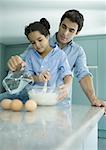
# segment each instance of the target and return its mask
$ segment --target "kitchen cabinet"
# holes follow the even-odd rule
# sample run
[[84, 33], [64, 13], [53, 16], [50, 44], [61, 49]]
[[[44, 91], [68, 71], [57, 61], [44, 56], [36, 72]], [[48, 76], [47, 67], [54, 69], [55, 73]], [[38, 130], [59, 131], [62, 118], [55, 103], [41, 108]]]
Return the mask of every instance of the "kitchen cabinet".
[[78, 43], [84, 50], [86, 54], [87, 60], [87, 65], [90, 66], [97, 66], [98, 64], [98, 54], [97, 56], [98, 50], [98, 44], [97, 46], [98, 41], [97, 41], [96, 37], [92, 36], [85, 36], [83, 37], [79, 37], [75, 39], [76, 43]]
[[[1, 61], [2, 63], [1, 58], [1, 54], [2, 50], [1, 49], [1, 44], [0, 46], [0, 78], [2, 74], [1, 75], [2, 71], [1, 73], [2, 68], [1, 67], [2, 67], [1, 64], [2, 64]], [[1, 88], [2, 86], [1, 81], [1, 77], [0, 80], [0, 94], [1, 92]]]
[[[105, 100], [106, 100], [106, 37], [103, 38], [98, 40], [98, 81], [99, 89], [98, 91], [99, 97]], [[103, 117], [102, 117], [99, 123], [99, 137], [101, 137], [106, 138], [106, 115]]]
[[[86, 53], [87, 57], [87, 64], [91, 66], [90, 69], [90, 70], [94, 77], [93, 79], [94, 81], [94, 86], [96, 91], [96, 95], [100, 98], [104, 100], [106, 100], [106, 91], [105, 93], [106, 87], [106, 58], [105, 60], [106, 54], [106, 35], [96, 35], [92, 36], [88, 36], [80, 37], [76, 38], [76, 42], [83, 47]], [[90, 104], [88, 100], [82, 90], [77, 81], [77, 79], [74, 79], [73, 88], [73, 93], [72, 102], [75, 104], [81, 104], [88, 105]], [[103, 116], [99, 123], [99, 137], [101, 137], [106, 138], [106, 116]]]
[[5, 56], [5, 46], [2, 44], [0, 44], [0, 93], [1, 93], [3, 89], [2, 86], [2, 81], [5, 75], [4, 71], [5, 69], [3, 68], [5, 68], [4, 64]]
[[99, 94], [99, 95], [101, 98], [106, 100], [106, 36], [105, 38], [99, 39], [98, 42], [98, 76], [99, 88], [99, 92], [98, 90]]

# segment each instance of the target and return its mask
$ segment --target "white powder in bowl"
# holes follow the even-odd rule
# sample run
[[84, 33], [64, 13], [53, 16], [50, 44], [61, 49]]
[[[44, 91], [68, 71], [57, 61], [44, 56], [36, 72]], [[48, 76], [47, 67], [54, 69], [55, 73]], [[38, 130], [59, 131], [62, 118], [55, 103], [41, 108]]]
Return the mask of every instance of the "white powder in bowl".
[[31, 90], [27, 93], [29, 94], [29, 98], [34, 100], [38, 105], [54, 105], [58, 103], [57, 96], [58, 96], [57, 93], [53, 92], [49, 92], [45, 93], [41, 92], [37, 92], [33, 90]]

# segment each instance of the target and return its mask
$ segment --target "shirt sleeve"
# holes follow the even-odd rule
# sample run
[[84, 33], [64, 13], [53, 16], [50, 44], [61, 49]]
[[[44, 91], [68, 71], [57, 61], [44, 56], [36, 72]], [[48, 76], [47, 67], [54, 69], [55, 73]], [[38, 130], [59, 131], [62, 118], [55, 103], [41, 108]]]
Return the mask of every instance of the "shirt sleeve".
[[69, 75], [73, 76], [73, 74], [72, 74], [70, 66], [68, 62], [67, 56], [63, 51], [61, 58], [60, 64], [59, 67], [60, 75], [62, 79], [66, 76]]
[[77, 58], [75, 64], [74, 73], [77, 78], [78, 78], [78, 82], [79, 81], [84, 77], [88, 75], [92, 76], [92, 75], [89, 70], [87, 66], [86, 55], [83, 49], [84, 48], [78, 47], [80, 48], [78, 57]]
[[31, 54], [32, 53], [28, 52], [25, 58], [26, 66], [25, 67], [25, 71], [26, 75], [31, 76], [35, 74], [34, 71], [31, 58]]

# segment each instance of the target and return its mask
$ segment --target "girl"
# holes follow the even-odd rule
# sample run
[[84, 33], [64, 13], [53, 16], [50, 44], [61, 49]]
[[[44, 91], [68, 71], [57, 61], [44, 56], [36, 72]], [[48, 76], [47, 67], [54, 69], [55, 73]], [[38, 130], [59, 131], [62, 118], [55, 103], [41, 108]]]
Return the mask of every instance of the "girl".
[[57, 45], [54, 47], [50, 46], [49, 41], [50, 31], [49, 33], [50, 26], [49, 22], [44, 18], [42, 18], [39, 22], [35, 22], [28, 25], [25, 29], [25, 34], [32, 45], [32, 47], [28, 52], [25, 60], [26, 62], [26, 72], [31, 75], [31, 77], [37, 85], [43, 85], [46, 81], [48, 84], [48, 86], [59, 86], [57, 81], [59, 80], [57, 79], [61, 80], [61, 84], [64, 84], [68, 89], [71, 82], [71, 71], [65, 52], [62, 51]]
[[[34, 81], [34, 85], [44, 85], [44, 84], [46, 81], [48, 86], [52, 86], [54, 87], [59, 86], [58, 84], [58, 80], [60, 80], [62, 85], [61, 87], [66, 88], [67, 88], [67, 92], [69, 91], [72, 78], [71, 75], [72, 74], [70, 70], [71, 70], [69, 65], [68, 62], [65, 52], [60, 49], [57, 45], [54, 47], [50, 46], [49, 41], [50, 31], [49, 33], [50, 26], [49, 22], [44, 18], [43, 18], [39, 21], [38, 21], [31, 23], [26, 27], [25, 28], [25, 34], [28, 39], [32, 45], [32, 48], [29, 49], [26, 55], [25, 62], [25, 71], [27, 75], [28, 73], [29, 78], [30, 78]], [[19, 99], [25, 104], [28, 99], [28, 96], [26, 90], [24, 89], [18, 94], [14, 94], [12, 95], [8, 93], [4, 93], [0, 94], [0, 100], [4, 99], [5, 98], [13, 99], [17, 98]]]

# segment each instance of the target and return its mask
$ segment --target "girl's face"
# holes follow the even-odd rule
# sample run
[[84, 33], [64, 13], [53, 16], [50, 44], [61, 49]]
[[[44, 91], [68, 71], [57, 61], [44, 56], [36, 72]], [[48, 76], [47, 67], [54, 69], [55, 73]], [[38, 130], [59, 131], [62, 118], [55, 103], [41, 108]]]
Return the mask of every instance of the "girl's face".
[[49, 44], [48, 36], [46, 37], [38, 31], [34, 31], [30, 33], [29, 32], [28, 38], [32, 45], [35, 50], [40, 54], [41, 54], [47, 51], [45, 50], [48, 50]]

